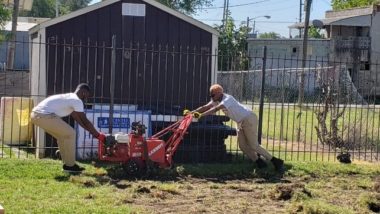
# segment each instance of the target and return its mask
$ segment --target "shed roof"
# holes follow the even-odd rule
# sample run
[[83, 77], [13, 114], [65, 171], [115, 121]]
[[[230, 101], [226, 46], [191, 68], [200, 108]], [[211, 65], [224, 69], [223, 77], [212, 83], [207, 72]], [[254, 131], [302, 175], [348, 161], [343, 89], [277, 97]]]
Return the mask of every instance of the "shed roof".
[[[321, 22], [322, 20], [323, 26], [337, 25], [342, 26], [357, 26], [370, 27], [371, 25], [371, 17], [374, 11], [374, 8], [380, 6], [380, 5], [374, 5], [374, 6], [358, 8], [353, 8], [344, 10], [336, 11], [326, 11], [324, 19], [320, 19]], [[305, 23], [301, 22], [300, 23], [296, 23], [288, 27], [291, 28], [304, 28], [304, 24]], [[313, 26], [312, 22], [310, 22], [310, 25]]]
[[[336, 17], [323, 19], [319, 20], [322, 21], [324, 27], [325, 26], [335, 25], [344, 26], [355, 26], [370, 27], [371, 25], [371, 15], [362, 15], [358, 16], [354, 16]], [[296, 23], [288, 27], [291, 28], [304, 28], [304, 23], [302, 22], [300, 23]], [[310, 22], [310, 26], [313, 26], [312, 22]]]
[[[108, 1], [103, 1], [89, 6], [73, 12], [56, 18], [50, 20], [42, 23], [32, 28], [29, 33], [31, 34], [36, 32], [37, 31], [42, 28], [45, 28], [50, 26], [73, 18], [87, 13], [107, 6], [121, 1], [122, 0], [106, 0]], [[218, 31], [213, 28], [210, 26], [203, 23], [191, 17], [179, 12], [160, 3], [156, 1], [152, 0], [141, 0], [141, 1], [146, 3], [159, 9], [179, 18], [187, 22], [204, 30], [213, 34], [219, 35]]]

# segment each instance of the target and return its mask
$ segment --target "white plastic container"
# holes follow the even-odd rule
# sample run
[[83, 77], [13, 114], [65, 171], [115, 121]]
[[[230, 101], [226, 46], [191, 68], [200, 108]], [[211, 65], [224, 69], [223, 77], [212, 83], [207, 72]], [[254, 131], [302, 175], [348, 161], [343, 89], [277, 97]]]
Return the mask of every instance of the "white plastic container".
[[129, 142], [129, 135], [122, 132], [118, 132], [120, 133], [115, 134], [115, 140], [119, 143], [123, 143], [128, 144]]

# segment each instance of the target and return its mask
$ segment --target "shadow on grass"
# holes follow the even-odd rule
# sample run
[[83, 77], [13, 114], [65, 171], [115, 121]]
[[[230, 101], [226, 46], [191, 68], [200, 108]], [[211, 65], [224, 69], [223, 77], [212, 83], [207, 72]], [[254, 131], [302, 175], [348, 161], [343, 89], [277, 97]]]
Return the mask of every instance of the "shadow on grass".
[[[134, 181], [138, 180], [157, 181], [165, 182], [170, 181], [175, 181], [197, 179], [207, 180], [208, 181], [218, 183], [224, 183], [230, 180], [253, 180], [258, 183], [286, 183], [290, 182], [283, 178], [284, 173], [279, 173], [274, 170], [273, 166], [269, 163], [267, 168], [262, 169], [258, 169], [256, 165], [250, 160], [236, 160], [231, 162], [225, 163], [192, 164], [178, 164], [170, 169], [155, 169], [147, 171], [145, 170], [138, 174], [132, 175], [126, 173], [120, 164], [116, 164], [104, 162], [94, 162], [90, 163], [96, 170], [99, 169], [104, 173], [90, 172], [84, 172], [81, 176], [93, 177], [99, 184], [111, 184], [118, 185], [119, 181]], [[56, 176], [56, 181], [70, 181], [70, 175]], [[285, 165], [285, 169], [288, 170], [293, 166], [290, 165]]]
[[[224, 183], [230, 180], [253, 180], [258, 183], [289, 183], [284, 177], [287, 170], [291, 169], [293, 165], [285, 164], [285, 171], [281, 172], [276, 172], [269, 160], [267, 163], [267, 167], [263, 169], [259, 169], [254, 162], [246, 158], [241, 154], [233, 154], [228, 161], [220, 163], [177, 164], [170, 169], [163, 169], [153, 168], [149, 170], [145, 170], [133, 175], [126, 173], [121, 164], [117, 163], [104, 162], [100, 161], [83, 161], [82, 164], [92, 165], [95, 169], [94, 173], [91, 169], [78, 176], [89, 177], [93, 177], [99, 184], [113, 184], [117, 185], [121, 180], [128, 181], [144, 180], [151, 181], [161, 181], [161, 182], [186, 180], [195, 179], [201, 179], [217, 183]], [[71, 175], [66, 174], [55, 177], [57, 181], [65, 182], [70, 180]]]
[[65, 182], [69, 180], [71, 175], [69, 174], [63, 174], [65, 175], [60, 175], [55, 177], [55, 180], [59, 182]]

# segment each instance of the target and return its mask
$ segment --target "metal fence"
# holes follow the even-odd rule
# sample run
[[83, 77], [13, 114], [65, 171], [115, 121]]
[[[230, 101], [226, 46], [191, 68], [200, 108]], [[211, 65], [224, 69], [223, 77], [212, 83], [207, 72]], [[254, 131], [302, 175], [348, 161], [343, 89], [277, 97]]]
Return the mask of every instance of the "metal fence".
[[[335, 161], [338, 154], [348, 152], [354, 160], [379, 161], [380, 133], [380, 109], [378, 104], [380, 95], [380, 65], [376, 62], [354, 62], [350, 59], [315, 58], [311, 56], [306, 59], [306, 67], [301, 67], [302, 59], [296, 56], [269, 56], [264, 52], [259, 56], [237, 55], [214, 53], [204, 48], [131, 43], [127, 44], [114, 42], [110, 45], [89, 41], [84, 42], [72, 40], [59, 43], [53, 38], [47, 43], [28, 43], [30, 58], [30, 72], [5, 71], [0, 73], [1, 100], [0, 125], [0, 158], [38, 158], [45, 157], [56, 158], [55, 154], [57, 147], [54, 139], [31, 125], [29, 115], [31, 108], [48, 95], [71, 92], [79, 82], [88, 82], [93, 90], [92, 98], [87, 102], [86, 109], [87, 116], [99, 130], [106, 133], [110, 131], [108, 123], [113, 123], [113, 132], [130, 132], [130, 122], [143, 121], [149, 127], [148, 136], [155, 133], [179, 119], [184, 109], [193, 109], [208, 102], [208, 87], [213, 83], [217, 82], [225, 88], [225, 92], [232, 95], [259, 115], [260, 120], [259, 129], [261, 145], [273, 154], [286, 160], [318, 160]], [[175, 160], [179, 162], [221, 162], [244, 158], [237, 144], [236, 125], [221, 114], [201, 119], [192, 123], [188, 134], [175, 155]], [[92, 138], [69, 118], [63, 118], [77, 130], [77, 159], [96, 159], [97, 151], [97, 141]], [[111, 113], [114, 119], [108, 122]], [[21, 86], [29, 90], [19, 90]]]

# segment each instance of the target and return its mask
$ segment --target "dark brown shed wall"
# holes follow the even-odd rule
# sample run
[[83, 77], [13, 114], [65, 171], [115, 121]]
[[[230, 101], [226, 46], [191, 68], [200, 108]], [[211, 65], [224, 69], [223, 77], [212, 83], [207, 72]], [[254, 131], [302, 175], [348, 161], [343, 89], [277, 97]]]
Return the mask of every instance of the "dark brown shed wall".
[[[93, 102], [109, 102], [109, 93], [111, 50], [112, 35], [116, 35], [117, 43], [115, 103], [137, 103], [141, 107], [152, 108], [156, 106], [159, 110], [170, 109], [174, 106], [192, 108], [207, 101], [207, 94], [211, 79], [211, 60], [212, 34], [163, 11], [153, 6], [146, 4], [146, 17], [121, 16], [122, 1], [51, 26], [46, 28], [47, 48], [47, 56], [48, 94], [72, 91], [79, 82], [88, 82], [95, 90], [94, 96], [98, 98]], [[144, 3], [137, 0], [124, 0], [123, 2], [134, 3]]]

